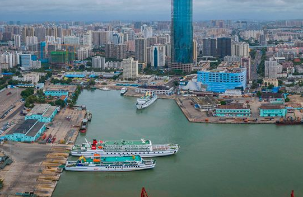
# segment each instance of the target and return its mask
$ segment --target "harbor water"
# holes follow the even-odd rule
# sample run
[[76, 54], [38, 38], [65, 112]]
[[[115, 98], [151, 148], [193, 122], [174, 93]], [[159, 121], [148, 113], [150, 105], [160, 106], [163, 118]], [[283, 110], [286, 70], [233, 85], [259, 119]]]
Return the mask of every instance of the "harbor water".
[[58, 197], [123, 197], [140, 197], [141, 187], [145, 187], [150, 197], [199, 197], [203, 196], [216, 197], [254, 197], [258, 196], [277, 197], [286, 197], [290, 195], [291, 190], [295, 190], [297, 196], [303, 196], [303, 126], [249, 125], [221, 125], [189, 123], [177, 105], [174, 100], [158, 100], [150, 107], [141, 111], [136, 110], [136, 98], [122, 97], [119, 91], [103, 92], [99, 90], [91, 91], [84, 90], [78, 100], [78, 105], [86, 105], [93, 115], [92, 121], [89, 125], [87, 134], [78, 136], [77, 143], [82, 143], [86, 138], [91, 141], [95, 138], [99, 140], [118, 140], [150, 139], [154, 143], [177, 143], [181, 146], [180, 151], [177, 155], [168, 157], [156, 158], [157, 162], [156, 168], [152, 170], [133, 172], [64, 172], [61, 177], [53, 196]]

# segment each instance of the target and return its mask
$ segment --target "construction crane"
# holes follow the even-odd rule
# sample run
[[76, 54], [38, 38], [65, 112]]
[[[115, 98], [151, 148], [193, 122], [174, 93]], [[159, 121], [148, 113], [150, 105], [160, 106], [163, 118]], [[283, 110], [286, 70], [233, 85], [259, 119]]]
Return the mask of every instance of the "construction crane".
[[141, 197], [148, 197], [148, 195], [144, 187], [143, 186], [141, 193]]

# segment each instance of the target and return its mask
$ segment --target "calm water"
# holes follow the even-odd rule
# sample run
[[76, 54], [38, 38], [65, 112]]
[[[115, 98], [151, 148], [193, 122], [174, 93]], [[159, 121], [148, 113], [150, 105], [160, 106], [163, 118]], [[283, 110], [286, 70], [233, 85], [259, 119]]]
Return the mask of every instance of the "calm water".
[[79, 98], [78, 104], [85, 104], [94, 115], [86, 136], [79, 136], [77, 143], [84, 142], [85, 137], [89, 140], [95, 138], [103, 140], [130, 139], [150, 139], [155, 143], [167, 143], [171, 142], [180, 144], [181, 148], [178, 154], [171, 157], [157, 158], [157, 165], [154, 170], [135, 172], [113, 173], [93, 173], [64, 172], [54, 193], [54, 197], [72, 197], [76, 196], [99, 197], [140, 197], [141, 187], [145, 187], [150, 197], [198, 197], [202, 196], [219, 197], [254, 197], [258, 196], [277, 197], [283, 197], [290, 196], [290, 192], [294, 189], [297, 196], [303, 195], [303, 131], [301, 126], [285, 127], [278, 127], [274, 125], [223, 125], [193, 124], [188, 122], [173, 100], [159, 100], [148, 109], [141, 111], [135, 109], [136, 98], [121, 97], [118, 91], [104, 92], [98, 90], [94, 92], [84, 91]]

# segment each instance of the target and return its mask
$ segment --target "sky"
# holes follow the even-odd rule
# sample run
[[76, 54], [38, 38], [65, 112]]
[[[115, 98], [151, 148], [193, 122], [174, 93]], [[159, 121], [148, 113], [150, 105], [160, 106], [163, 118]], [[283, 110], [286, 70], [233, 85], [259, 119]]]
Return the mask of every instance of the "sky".
[[[82, 21], [110, 21], [114, 20], [133, 21], [170, 20], [171, 6], [171, 0], [0, 0], [0, 21], [20, 20], [21, 21], [71, 21], [75, 20]], [[199, 21], [215, 19], [246, 20], [270, 20], [293, 19], [303, 19], [303, 0], [194, 0], [194, 20]]]

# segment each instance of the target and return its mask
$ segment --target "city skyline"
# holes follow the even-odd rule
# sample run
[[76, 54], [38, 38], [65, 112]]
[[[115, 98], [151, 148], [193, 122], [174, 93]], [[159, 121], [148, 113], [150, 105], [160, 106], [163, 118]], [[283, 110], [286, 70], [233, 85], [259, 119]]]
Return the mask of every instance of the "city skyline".
[[[92, 21], [127, 20], [163, 20], [170, 21], [170, 0], [162, 1], [164, 0], [122, 0], [116, 1], [110, 0], [66, 1], [62, 2], [58, 0], [48, 2], [45, 0], [38, 1], [29, 0], [25, 1], [17, 0], [5, 1], [1, 0], [0, 16], [1, 20], [8, 20], [37, 21], [43, 21], [48, 20], [52, 21], [69, 20]], [[303, 18], [303, 14], [301, 11], [303, 8], [303, 2], [298, 0], [275, 0], [263, 1], [259, 0], [255, 1], [245, 0], [220, 0], [214, 1], [198, 0], [194, 0], [194, 12], [193, 16], [195, 21], [215, 19], [228, 19], [235, 20], [239, 19], [256, 20], [267, 20], [296, 19]]]

